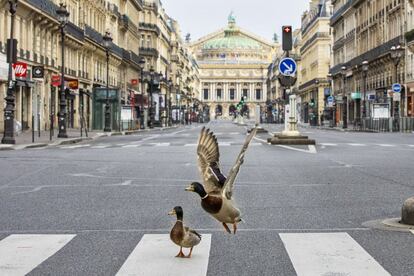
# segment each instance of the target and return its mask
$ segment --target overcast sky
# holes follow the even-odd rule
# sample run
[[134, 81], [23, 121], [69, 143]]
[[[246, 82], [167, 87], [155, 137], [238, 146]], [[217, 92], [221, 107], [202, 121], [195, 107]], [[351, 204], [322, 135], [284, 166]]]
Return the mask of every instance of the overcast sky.
[[277, 32], [280, 40], [281, 28], [282, 25], [291, 25], [295, 28], [300, 27], [300, 19], [302, 14], [308, 7], [309, 0], [206, 0], [161, 0], [167, 14], [179, 22], [184, 37], [186, 33], [190, 33], [193, 41], [205, 35], [215, 31], [227, 25], [227, 18], [231, 11], [234, 11], [237, 25], [266, 39], [272, 41], [273, 33]]

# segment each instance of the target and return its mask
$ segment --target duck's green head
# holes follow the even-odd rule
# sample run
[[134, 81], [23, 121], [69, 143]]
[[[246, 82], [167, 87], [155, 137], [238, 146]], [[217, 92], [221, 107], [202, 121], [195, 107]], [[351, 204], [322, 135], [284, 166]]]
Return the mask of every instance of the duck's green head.
[[192, 183], [184, 190], [197, 193], [202, 198], [204, 198], [207, 194], [202, 184], [201, 184], [197, 182], [194, 182]]
[[176, 215], [178, 220], [182, 220], [183, 218], [183, 210], [181, 206], [177, 206], [172, 209], [174, 210], [172, 210], [167, 214], [172, 216], [175, 215]]

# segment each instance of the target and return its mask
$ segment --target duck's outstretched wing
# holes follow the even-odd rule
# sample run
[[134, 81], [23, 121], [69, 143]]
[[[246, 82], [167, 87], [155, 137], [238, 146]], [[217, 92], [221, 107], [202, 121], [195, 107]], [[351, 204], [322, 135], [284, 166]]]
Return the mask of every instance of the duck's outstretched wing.
[[215, 192], [220, 193], [225, 182], [226, 178], [221, 172], [219, 165], [219, 157], [220, 157], [218, 144], [217, 139], [214, 135], [210, 130], [203, 127], [200, 134], [198, 142], [197, 152], [198, 158], [198, 166], [201, 176], [203, 180], [204, 187], [207, 193]]
[[235, 180], [239, 172], [240, 168], [244, 161], [244, 156], [247, 149], [251, 141], [256, 134], [257, 130], [257, 128], [253, 128], [247, 137], [245, 142], [238, 156], [234, 165], [230, 170], [226, 181], [224, 184], [222, 192], [222, 196], [228, 198], [226, 199], [231, 199], [232, 197], [234, 185]]

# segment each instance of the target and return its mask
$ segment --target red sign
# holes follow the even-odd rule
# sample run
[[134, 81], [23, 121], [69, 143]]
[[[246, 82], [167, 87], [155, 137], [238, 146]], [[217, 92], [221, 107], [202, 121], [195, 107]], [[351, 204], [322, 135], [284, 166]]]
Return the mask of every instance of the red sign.
[[60, 82], [60, 76], [58, 75], [52, 75], [51, 80], [52, 86], [59, 87], [61, 83]]
[[13, 68], [15, 72], [15, 77], [20, 78], [26, 78], [27, 74], [27, 64], [22, 62], [18, 62], [14, 64], [13, 63]]
[[291, 32], [291, 27], [290, 26], [286, 26], [284, 29], [284, 32], [287, 33]]
[[131, 82], [132, 85], [138, 85], [138, 79], [132, 79]]

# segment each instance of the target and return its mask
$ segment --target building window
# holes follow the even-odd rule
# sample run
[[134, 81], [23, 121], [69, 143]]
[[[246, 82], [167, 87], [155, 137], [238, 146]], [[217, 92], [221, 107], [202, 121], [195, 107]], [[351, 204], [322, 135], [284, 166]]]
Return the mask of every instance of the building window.
[[256, 89], [256, 100], [260, 100], [261, 98], [261, 89]]
[[222, 96], [222, 89], [217, 89], [216, 93], [217, 91], [217, 100], [221, 100]]
[[245, 100], [248, 100], [249, 96], [248, 98], [248, 89], [243, 89], [243, 98], [244, 96]]
[[208, 89], [204, 89], [203, 93], [204, 91], [204, 100], [208, 100], [209, 99], [209, 95], [207, 94], [209, 94], [209, 90]]
[[230, 100], [234, 100], [235, 98], [235, 89], [230, 89], [230, 98], [229, 96]]

